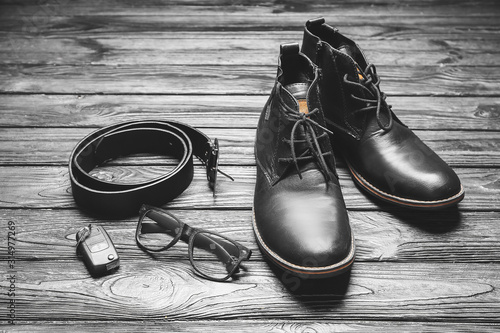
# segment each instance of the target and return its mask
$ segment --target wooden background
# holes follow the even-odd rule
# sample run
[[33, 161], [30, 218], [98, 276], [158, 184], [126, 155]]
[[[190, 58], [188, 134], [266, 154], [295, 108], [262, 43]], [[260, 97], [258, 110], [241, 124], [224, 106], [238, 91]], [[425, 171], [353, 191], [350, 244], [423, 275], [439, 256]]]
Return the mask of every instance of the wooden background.
[[[1, 285], [0, 331], [105, 332], [167, 331], [172, 332], [212, 332], [453, 331], [499, 331], [500, 313], [500, 7], [499, 1], [365, 1], [267, 1], [263, 0], [171, 1], [28, 0], [0, 2], [0, 259]], [[455, 169], [466, 189], [466, 199], [454, 210], [428, 213], [403, 210], [372, 200], [355, 187], [341, 159], [337, 163], [358, 251], [351, 274], [327, 280], [301, 281], [270, 266], [259, 253], [250, 224], [255, 172], [253, 145], [256, 122], [275, 78], [279, 44], [301, 40], [304, 22], [320, 15], [361, 46], [382, 77], [382, 87], [398, 116]], [[84, 135], [103, 125], [137, 119], [173, 119], [190, 124], [221, 140], [222, 169], [235, 177], [235, 183], [221, 178], [217, 198], [212, 198], [201, 166], [196, 167], [194, 183], [178, 198], [166, 206], [191, 225], [221, 232], [255, 251], [238, 281], [217, 284], [194, 276], [183, 248], [153, 259], [138, 249], [133, 238], [137, 218], [110, 220], [91, 218], [76, 207], [71, 194], [67, 168], [70, 151]], [[106, 227], [121, 256], [121, 268], [113, 275], [93, 279], [75, 254], [75, 232], [90, 222]], [[162, 158], [123, 159], [98, 172], [119, 181], [165, 171], [172, 163]], [[8, 220], [16, 223], [15, 257], [8, 254]], [[9, 303], [15, 301], [15, 326], [8, 326]], [[15, 274], [15, 297], [7, 297], [11, 273]], [[14, 269], [8, 268], [9, 259], [15, 259]]]

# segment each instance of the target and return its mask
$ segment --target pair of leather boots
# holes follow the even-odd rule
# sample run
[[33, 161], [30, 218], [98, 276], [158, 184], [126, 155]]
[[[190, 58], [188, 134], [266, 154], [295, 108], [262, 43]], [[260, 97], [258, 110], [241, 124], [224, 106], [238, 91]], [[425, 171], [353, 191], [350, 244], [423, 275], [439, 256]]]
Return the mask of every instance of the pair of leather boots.
[[254, 215], [253, 226], [257, 241], [263, 253], [284, 270], [302, 277], [320, 278], [339, 274], [349, 269], [355, 258], [355, 244], [336, 171], [332, 143], [338, 153], [343, 155], [355, 183], [369, 194], [388, 202], [409, 208], [437, 209], [456, 204], [464, 198], [464, 191], [459, 179], [453, 170], [396, 117], [379, 88], [380, 80], [373, 65], [368, 63], [358, 46], [326, 23], [322, 17], [306, 22], [301, 52], [297, 43], [281, 45], [277, 76], [274, 87], [258, 122], [255, 146], [257, 176], [254, 200]]

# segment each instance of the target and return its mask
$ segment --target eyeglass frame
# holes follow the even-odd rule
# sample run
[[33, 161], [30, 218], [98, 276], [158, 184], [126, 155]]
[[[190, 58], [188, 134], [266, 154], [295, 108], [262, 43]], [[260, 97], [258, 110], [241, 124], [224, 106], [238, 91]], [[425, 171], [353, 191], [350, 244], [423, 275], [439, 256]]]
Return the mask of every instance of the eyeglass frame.
[[[139, 219], [135, 235], [135, 239], [138, 247], [148, 252], [160, 252], [165, 251], [172, 247], [180, 240], [182, 240], [188, 244], [188, 253], [190, 262], [196, 274], [208, 280], [222, 282], [227, 280], [239, 271], [240, 264], [243, 260], [247, 260], [251, 257], [252, 251], [239, 243], [229, 238], [218, 233], [200, 228], [191, 227], [172, 214], [163, 209], [151, 205], [143, 204], [139, 211]], [[201, 233], [211, 234], [223, 239], [236, 246], [239, 252], [237, 260], [233, 265], [233, 267], [224, 278], [216, 278], [203, 273], [196, 265], [193, 258], [194, 240], [196, 235]], [[179, 230], [175, 236], [166, 246], [156, 249], [149, 248], [142, 244], [139, 238], [141, 231], [143, 221], [149, 211], [156, 211], [161, 214], [164, 214], [175, 220], [179, 225]], [[148, 217], [162, 227], [161, 222]]]

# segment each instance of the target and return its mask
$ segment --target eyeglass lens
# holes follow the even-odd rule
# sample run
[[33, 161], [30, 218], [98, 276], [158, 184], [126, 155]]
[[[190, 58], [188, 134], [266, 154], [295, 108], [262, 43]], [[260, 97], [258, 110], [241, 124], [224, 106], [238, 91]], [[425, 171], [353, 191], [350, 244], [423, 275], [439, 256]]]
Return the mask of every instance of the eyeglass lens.
[[159, 251], [170, 246], [171, 243], [175, 241], [176, 237], [181, 231], [181, 227], [178, 221], [167, 215], [151, 210], [145, 214], [142, 220], [141, 229], [138, 238], [142, 245], [147, 249], [151, 251]]
[[193, 239], [192, 258], [194, 267], [201, 273], [216, 279], [223, 279], [229, 275], [238, 264], [239, 250], [237, 246], [232, 242], [220, 236], [207, 232], [198, 232]]

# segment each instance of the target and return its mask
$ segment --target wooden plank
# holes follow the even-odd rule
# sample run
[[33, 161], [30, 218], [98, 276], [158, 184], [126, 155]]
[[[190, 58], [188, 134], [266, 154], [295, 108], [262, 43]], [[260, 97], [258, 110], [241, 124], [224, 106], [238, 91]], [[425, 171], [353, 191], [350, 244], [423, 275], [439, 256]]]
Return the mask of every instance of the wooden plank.
[[205, 333], [208, 326], [213, 332], [224, 333], [232, 333], [236, 332], [249, 333], [261, 332], [288, 333], [304, 333], [308, 332], [323, 333], [352, 331], [357, 332], [371, 332], [382, 331], [390, 333], [411, 332], [430, 332], [441, 333], [445, 331], [472, 331], [488, 333], [498, 331], [499, 325], [494, 323], [489, 324], [472, 322], [443, 322], [439, 323], [433, 322], [357, 321], [336, 320], [322, 321], [283, 321], [279, 319], [274, 319], [270, 321], [242, 320], [216, 321], [167, 321], [163, 320], [153, 321], [143, 321], [139, 323], [127, 321], [121, 322], [114, 321], [100, 322], [90, 322], [86, 321], [82, 323], [73, 321], [65, 322], [44, 322], [16, 323], [16, 330], [23, 332], [43, 332], [66, 333], [69, 325], [73, 333], [100, 332], [136, 332], [145, 331], [153, 333], [168, 332], [172, 333], [199, 332]]
[[[357, 262], [405, 262], [418, 264], [422, 262], [461, 263], [500, 263], [500, 230], [496, 226], [500, 218], [500, 212], [453, 212], [447, 211], [425, 212], [405, 211], [390, 209], [384, 212], [370, 211], [349, 211], [350, 222], [356, 240]], [[147, 261], [151, 258], [137, 247], [134, 238], [137, 221], [137, 216], [121, 220], [103, 219], [88, 216], [79, 210], [71, 209], [60, 210], [0, 209], [0, 215], [5, 227], [7, 221], [14, 221], [16, 229], [16, 260], [39, 261], [70, 260], [75, 258], [75, 237], [77, 230], [89, 224], [105, 226], [121, 257], [127, 260]], [[252, 228], [252, 210], [169, 210], [176, 216], [191, 226], [214, 231], [236, 240], [253, 251], [252, 260], [259, 261], [265, 260], [257, 246]], [[169, 249], [168, 253], [156, 256], [160, 260], [171, 261], [175, 258], [189, 259], [186, 247], [180, 245]], [[7, 242], [1, 242], [0, 247], [0, 261], [8, 259]]]
[[[117, 34], [126, 40], [132, 42], [144, 39], [157, 39], [161, 40], [170, 39], [204, 39], [209, 39], [222, 34], [228, 39], [248, 38], [259, 39], [265, 39], [276, 35], [280, 43], [291, 42], [302, 42], [303, 26], [289, 30], [284, 29], [263, 31], [213, 31], [209, 30], [199, 31], [144, 31], [136, 32], [132, 31], [106, 32], [85, 29], [71, 34], [58, 31], [53, 31], [41, 33], [33, 32], [4, 32], [0, 30], [0, 39], [5, 40], [15, 51], [17, 43], [23, 40], [31, 40], [40, 38], [57, 39], [70, 39], [77, 35], [79, 39], [117, 39]], [[485, 41], [481, 48], [487, 48], [489, 43], [498, 43], [498, 34], [492, 29], [479, 32], [475, 31], [460, 30], [456, 32], [450, 31], [440, 33], [418, 30], [397, 29], [384, 31], [379, 27], [365, 26], [342, 26], [340, 32], [359, 43], [363, 50], [367, 50], [365, 44], [369, 42], [384, 41], [428, 41], [445, 42], [451, 45], [465, 45], [464, 40], [472, 40]]]
[[[265, 35], [274, 30], [285, 30], [301, 33], [306, 19], [302, 13], [271, 13], [272, 9], [268, 9], [269, 13], [265, 14], [255, 11], [251, 13], [245, 12], [241, 14], [229, 13], [219, 10], [222, 15], [213, 17], [215, 13], [211, 11], [205, 15], [186, 15], [180, 12], [171, 14], [171, 16], [156, 15], [140, 16], [59, 16], [55, 15], [47, 16], [28, 15], [27, 19], [23, 17], [10, 16], [0, 19], [0, 36], [8, 37], [69, 37], [77, 35], [81, 38], [112, 37], [128, 33], [145, 37], [158, 36], [174, 36], [180, 31], [214, 31], [235, 32], [235, 36], [239, 36], [242, 31], [250, 32], [259, 31]], [[373, 18], [369, 22], [356, 20], [352, 17], [340, 15], [327, 15], [323, 12], [311, 12], [309, 17], [325, 16], [328, 22], [336, 26], [342, 32], [355, 39], [362, 37], [393, 39], [445, 39], [450, 37], [450, 32], [457, 32], [454, 36], [461, 40], [467, 40], [477, 38], [498, 40], [497, 15], [482, 17], [459, 16], [444, 20], [438, 16], [400, 16], [396, 22], [395, 17], [388, 15]]]
[[[179, 65], [275, 65], [277, 61], [279, 45], [287, 41], [301, 41], [303, 33], [299, 32], [294, 36], [280, 32], [258, 38], [250, 34], [236, 38], [229, 36], [224, 32], [216, 32], [208, 36], [195, 33], [169, 38], [139, 38], [125, 39], [121, 36], [114, 38], [36, 38], [0, 39], [0, 62], [4, 64], [30, 64], [85, 65], [89, 64], [100, 65], [160, 64]], [[442, 65], [451, 66], [500, 66], [499, 56], [500, 40], [493, 40], [487, 43], [482, 40], [468, 40], [466, 43], [450, 40], [459, 36], [443, 39], [414, 40], [370, 39], [357, 40], [370, 62], [377, 65], [410, 66]]]
[[[41, 11], [42, 6], [18, 7], [5, 8], [6, 12], [0, 24], [0, 31], [29, 31], [34, 28], [38, 33], [58, 29], [75, 35], [75, 28], [80, 29], [84, 27], [105, 31], [109, 29], [116, 31], [128, 31], [132, 28], [138, 31], [213, 30], [261, 31], [265, 29], [289, 29], [293, 27], [302, 27], [307, 19], [324, 16], [327, 22], [340, 26], [362, 25], [359, 19], [359, 6], [357, 10], [351, 9], [350, 13], [339, 13], [334, 10], [339, 7], [326, 6], [315, 8], [311, 7], [306, 18], [303, 12], [284, 10], [277, 6], [180, 6], [162, 7], [154, 12], [155, 8], [150, 8], [148, 13], [135, 13], [136, 8], [129, 8], [127, 12], [118, 14], [109, 6], [110, 12], [100, 11], [99, 7], [93, 7], [90, 13], [72, 6], [53, 6]], [[495, 14], [500, 12], [497, 6], [488, 6], [489, 12], [478, 12], [474, 11], [477, 15], [468, 15], [467, 7], [456, 8], [455, 15], [447, 15], [444, 20], [440, 13], [434, 14], [432, 6], [418, 13], [407, 11], [398, 15], [392, 15], [390, 10], [385, 9], [373, 10], [363, 23], [390, 28], [396, 26], [400, 29], [418, 29], [443, 32], [451, 26], [458, 30], [466, 25], [478, 32], [489, 27], [498, 25]]]
[[[0, 93], [45, 93], [90, 94], [96, 93], [113, 94], [268, 94], [274, 82], [276, 70], [276, 66], [187, 66], [163, 65], [82, 66], [20, 65], [0, 65]], [[383, 91], [391, 95], [448, 96], [460, 96], [497, 95], [500, 88], [500, 72], [484, 67], [431, 67], [427, 66], [411, 67], [378, 66], [378, 71], [383, 81], [381, 85]]]
[[[497, 25], [498, 7], [495, 2], [467, 2], [453, 3], [445, 2], [429, 4], [425, 2], [420, 4], [406, 3], [400, 5], [384, 2], [377, 6], [368, 2], [340, 4], [332, 4], [327, 2], [310, 4], [256, 2], [254, 5], [239, 1], [238, 6], [224, 2], [213, 5], [209, 3], [172, 3], [168, 6], [156, 2], [138, 5], [134, 4], [126, 6], [112, 2], [83, 3], [69, 4], [59, 1], [55, 3], [46, 2], [20, 6], [3, 6], [4, 17], [0, 21], [0, 34], [11, 37], [13, 32], [19, 35], [42, 36], [72, 36], [77, 35], [83, 38], [130, 33], [145, 35], [172, 34], [185, 30], [199, 31], [216, 30], [235, 33], [263, 31], [267, 34], [275, 30], [294, 30], [301, 31], [306, 19], [304, 13], [311, 17], [325, 16], [329, 22], [356, 37], [364, 36], [408, 39], [450, 36], [450, 33], [457, 32], [460, 40], [479, 38], [498, 40], [498, 30], [489, 28]], [[359, 12], [369, 19], [359, 20]]]
[[[0, 186], [3, 190], [0, 194], [0, 208], [74, 208], [75, 204], [70, 193], [70, 186], [67, 167], [37, 167], [7, 166], [0, 168], [0, 173], [3, 177]], [[226, 166], [222, 169], [235, 178], [234, 183], [222, 177], [218, 183], [217, 196], [213, 197], [206, 181], [205, 172], [200, 165], [195, 171], [195, 179], [187, 190], [180, 196], [169, 204], [169, 208], [196, 209], [251, 209], [255, 182], [255, 167]], [[460, 210], [488, 210], [497, 211], [500, 206], [500, 176], [497, 168], [454, 168], [466, 189], [466, 199], [458, 205]], [[345, 201], [348, 208], [356, 210], [386, 209], [389, 205], [375, 200], [361, 192], [353, 183], [348, 172], [341, 167], [338, 171]], [[119, 181], [137, 181], [141, 179], [149, 179], [165, 172], [165, 166], [136, 167], [132, 166], [113, 166], [107, 168], [94, 171], [102, 177]]]
[[[90, 10], [97, 5], [103, 6], [103, 10], [108, 10], [106, 6], [111, 7], [121, 5], [114, 11], [118, 13], [122, 8], [129, 11], [131, 7], [138, 10], [146, 10], [151, 7], [157, 11], [166, 6], [226, 6], [230, 5], [247, 6], [269, 6], [276, 3], [269, 0], [146, 0], [142, 1], [140, 6], [133, 2], [124, 2], [117, 0], [94, 0], [86, 1], [76, 0], [71, 3], [75, 8], [75, 12], [79, 9], [86, 9]], [[468, 6], [472, 9], [481, 10], [473, 5], [482, 4], [486, 6], [496, 5], [496, 0], [473, 1], [467, 0], [457, 0], [452, 2], [444, 0], [424, 0], [420, 1], [408, 0], [402, 0], [395, 3], [389, 0], [340, 0], [335, 2], [339, 8], [352, 6], [357, 7], [362, 7], [365, 5], [377, 5], [377, 7], [382, 7], [398, 8], [398, 3], [402, 9], [411, 10], [414, 8], [427, 8], [429, 4], [433, 4], [437, 7], [442, 6], [452, 9], [459, 7]], [[69, 1], [49, 1], [41, 3], [37, 0], [26, 0], [22, 2], [26, 6], [31, 6], [35, 5], [40, 6], [67, 5]], [[0, 6], [5, 6], [18, 5], [17, 0], [3, 0], [0, 4]], [[331, 1], [327, 0], [316, 0], [313, 5], [332, 5]], [[290, 6], [294, 2], [288, 1], [283, 1], [279, 4]]]
[[363, 14], [369, 17], [376, 15], [385, 15], [389, 13], [393, 16], [422, 15], [432, 15], [448, 17], [463, 15], [491, 15], [498, 10], [495, 1], [455, 1], [451, 3], [447, 1], [400, 1], [396, 3], [389, 1], [337, 1], [333, 3], [327, 0], [315, 1], [311, 3], [298, 4], [292, 1], [282, 1], [278, 3], [271, 1], [262, 1], [222, 0], [212, 1], [208, 0], [174, 1], [141, 1], [140, 5], [133, 3], [124, 3], [120, 1], [72, 1], [70, 6], [67, 1], [48, 1], [41, 3], [35, 0], [23, 1], [22, 7], [14, 1], [1, 1], [2, 8], [5, 13], [29, 16], [44, 9], [43, 14], [74, 15], [115, 15], [119, 16], [128, 15], [169, 15], [172, 10], [186, 9], [191, 8], [203, 11], [219, 12], [218, 8], [235, 11], [248, 11], [258, 7], [253, 10], [272, 8], [274, 13], [278, 14], [284, 12], [333, 12], [339, 15], [359, 17], [360, 8], [370, 7], [370, 10], [365, 10]]
[[[200, 128], [213, 127], [238, 127], [255, 128], [262, 109], [267, 99], [267, 94], [263, 96], [249, 96], [245, 95], [227, 96], [162, 96], [150, 95], [146, 96], [124, 95], [0, 95], [0, 125], [12, 127], [98, 127], [129, 120], [154, 119], [177, 120]], [[451, 130], [500, 130], [500, 99], [496, 97], [421, 97], [391, 96], [387, 99], [400, 119], [412, 129]]]
[[[68, 163], [69, 156], [75, 145], [85, 136], [96, 129], [84, 128], [26, 128], [10, 128], [0, 129], [0, 165], [59, 165]], [[448, 131], [445, 136], [441, 131], [415, 130], [416, 134], [451, 166], [468, 167], [500, 167], [500, 132], [468, 131]], [[255, 133], [255, 128], [204, 128], [203, 132], [210, 137], [219, 139], [221, 150], [220, 165], [255, 165], [254, 151]], [[157, 156], [138, 158], [122, 158], [113, 162], [113, 164], [170, 164], [174, 162], [164, 156]], [[337, 164], [343, 166], [343, 160], [338, 158]]]
[[[16, 320], [50, 321], [87, 320], [113, 321], [136, 320], [231, 320], [315, 320], [322, 317], [322, 321], [353, 320], [442, 321], [498, 323], [500, 315], [498, 267], [487, 264], [453, 264], [437, 263], [416, 265], [412, 263], [355, 263], [351, 274], [325, 280], [302, 280], [278, 271], [273, 272], [266, 263], [251, 261], [244, 265], [245, 270], [237, 281], [226, 283], [214, 282], [195, 277], [187, 260], [179, 260], [169, 264], [159, 260], [138, 261], [122, 258], [119, 272], [97, 279], [91, 278], [82, 263], [75, 260], [16, 262]], [[8, 281], [2, 279], [0, 286], [7, 287]]]

